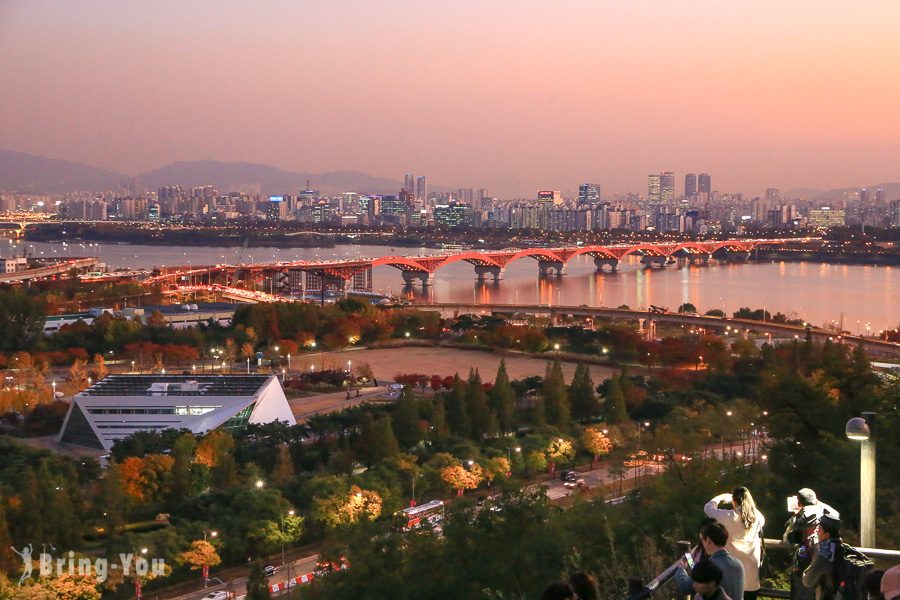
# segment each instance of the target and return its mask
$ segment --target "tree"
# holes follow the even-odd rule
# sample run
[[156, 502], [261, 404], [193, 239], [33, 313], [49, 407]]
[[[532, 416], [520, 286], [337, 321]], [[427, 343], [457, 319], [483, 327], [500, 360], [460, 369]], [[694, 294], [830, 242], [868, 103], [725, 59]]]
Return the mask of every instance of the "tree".
[[281, 444], [278, 449], [278, 454], [275, 466], [273, 470], [272, 477], [273, 482], [279, 487], [283, 487], [293, 479], [294, 473], [293, 459], [291, 455], [290, 447], [286, 444]]
[[505, 360], [501, 359], [500, 365], [489, 396], [491, 410], [496, 414], [500, 430], [505, 433], [512, 430], [514, 426], [515, 393], [511, 387], [505, 364]]
[[573, 378], [570, 390], [573, 416], [578, 419], [586, 419], [595, 416], [599, 411], [599, 404], [595, 393], [593, 380], [592, 380], [589, 369], [586, 364], [581, 363], [577, 365]]
[[449, 436], [449, 430], [447, 424], [446, 412], [443, 399], [439, 394], [435, 398], [432, 410], [430, 426], [430, 436], [433, 441], [437, 443], [446, 441]]
[[267, 600], [271, 598], [270, 590], [262, 562], [258, 560], [252, 563], [247, 583], [245, 600]]
[[608, 454], [612, 448], [611, 440], [601, 431], [592, 427], [584, 428], [582, 435], [582, 444], [587, 451], [593, 455], [593, 463], [596, 463], [602, 455]]
[[196, 540], [191, 543], [189, 548], [176, 557], [176, 563], [183, 565], [188, 565], [191, 570], [198, 570], [205, 566], [210, 567], [216, 566], [221, 563], [221, 559], [213, 545], [205, 540]]
[[172, 479], [170, 489], [169, 500], [172, 505], [176, 505], [185, 499], [193, 496], [193, 469], [194, 451], [197, 445], [195, 437], [192, 433], [186, 432], [177, 438], [173, 445], [172, 454], [174, 460], [172, 468]]
[[356, 523], [363, 519], [373, 521], [381, 515], [383, 501], [377, 491], [364, 489], [352, 484], [348, 489], [344, 489], [325, 497], [318, 497], [314, 498], [312, 517], [317, 521], [324, 523], [327, 527], [332, 528]]
[[573, 446], [571, 442], [562, 438], [555, 438], [550, 442], [545, 451], [551, 472], [555, 472], [555, 469], [558, 464], [571, 461], [575, 454]]
[[0, 338], [0, 351], [7, 353], [22, 350], [28, 340], [42, 333], [46, 316], [46, 309], [43, 301], [34, 299], [17, 289], [0, 291], [0, 330], [3, 334]]
[[466, 403], [471, 425], [471, 437], [476, 440], [479, 440], [490, 432], [490, 411], [487, 401], [487, 397], [477, 368], [471, 369], [466, 386]]
[[605, 419], [607, 423], [615, 425], [626, 422], [628, 419], [624, 394], [620, 382], [620, 377], [613, 375], [608, 382], [606, 397], [604, 407]]
[[235, 445], [233, 437], [226, 431], [220, 430], [215, 430], [206, 434], [196, 446], [195, 462], [211, 467], [212, 481], [215, 486], [223, 489], [237, 485], [238, 479], [237, 466], [234, 455]]
[[473, 489], [477, 488], [483, 478], [483, 469], [476, 463], [471, 465], [468, 469], [462, 465], [458, 464], [446, 467], [441, 472], [441, 476], [444, 482], [449, 486], [457, 490], [457, 496], [462, 496], [465, 489]]
[[392, 420], [393, 430], [400, 445], [403, 449], [408, 449], [416, 445], [422, 438], [422, 431], [420, 427], [420, 421], [418, 404], [410, 386], [404, 386], [403, 392], [395, 405], [391, 416]]
[[698, 313], [696, 306], [689, 302], [687, 302], [680, 305], [678, 309], [678, 313], [683, 313], [681, 314], [690, 313]]
[[536, 450], [532, 450], [525, 455], [524, 460], [524, 465], [526, 473], [531, 474], [542, 472], [547, 468], [547, 460], [544, 453]]
[[376, 465], [386, 458], [399, 453], [399, 447], [391, 425], [391, 419], [387, 416], [383, 416], [374, 421], [370, 413], [366, 413], [362, 422], [359, 448], [362, 459], [370, 466]]
[[548, 363], [542, 389], [547, 423], [562, 427], [568, 424], [570, 417], [570, 405], [560, 362], [557, 357], [552, 363]]
[[452, 434], [461, 437], [469, 437], [471, 430], [471, 425], [466, 405], [466, 390], [465, 385], [461, 380], [458, 375], [454, 375], [453, 385], [450, 391], [445, 395], [448, 426]]

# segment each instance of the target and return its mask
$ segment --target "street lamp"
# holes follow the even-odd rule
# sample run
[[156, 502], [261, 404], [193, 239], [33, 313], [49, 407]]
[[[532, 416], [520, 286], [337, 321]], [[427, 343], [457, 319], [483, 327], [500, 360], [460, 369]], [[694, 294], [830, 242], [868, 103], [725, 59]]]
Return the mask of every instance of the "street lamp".
[[845, 434], [851, 440], [860, 441], [860, 543], [862, 547], [871, 548], [875, 546], [875, 501], [876, 479], [876, 443], [874, 433], [875, 412], [863, 412], [860, 417], [850, 419], [845, 426]]
[[255, 487], [258, 489], [260, 489], [264, 487], [264, 481], [260, 479], [258, 479], [255, 483]]

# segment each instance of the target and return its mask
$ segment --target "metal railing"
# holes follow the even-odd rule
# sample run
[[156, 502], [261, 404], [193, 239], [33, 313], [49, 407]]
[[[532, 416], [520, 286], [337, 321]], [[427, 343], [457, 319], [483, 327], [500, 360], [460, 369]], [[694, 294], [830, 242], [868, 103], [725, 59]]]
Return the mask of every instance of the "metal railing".
[[[628, 583], [628, 594], [625, 600], [646, 600], [658, 589], [673, 577], [675, 572], [680, 566], [680, 559], [674, 562], [649, 582], [645, 584], [638, 578], [630, 579]], [[900, 550], [894, 550], [878, 548], [856, 547], [859, 551], [872, 558], [876, 558], [900, 561]], [[784, 599], [788, 599], [792, 596], [789, 590], [762, 587], [759, 591], [759, 597]], [[778, 549], [793, 550], [796, 546], [778, 539], [769, 539], [764, 539], [766, 549]], [[677, 542], [681, 554], [692, 545], [688, 542]]]

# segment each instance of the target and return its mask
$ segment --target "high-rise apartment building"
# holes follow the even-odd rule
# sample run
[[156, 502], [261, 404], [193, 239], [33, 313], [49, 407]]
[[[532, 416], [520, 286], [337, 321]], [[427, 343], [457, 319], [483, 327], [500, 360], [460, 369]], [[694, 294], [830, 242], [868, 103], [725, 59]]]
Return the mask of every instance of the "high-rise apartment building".
[[427, 187], [427, 181], [426, 176], [417, 176], [415, 182], [415, 196], [417, 200], [426, 201], [428, 196]]
[[698, 177], [698, 192], [701, 193], [710, 194], [712, 190], [711, 187], [711, 179], [710, 175], [705, 173], [701, 173]]
[[696, 174], [690, 173], [685, 175], [684, 192], [684, 198], [693, 198], [697, 193], [697, 179]]
[[886, 205], [886, 199], [885, 190], [882, 188], [877, 188], [875, 194], [875, 206], [882, 207]]
[[665, 204], [673, 204], [676, 197], [675, 192], [675, 174], [672, 172], [665, 172], [660, 174], [660, 201]]
[[601, 192], [601, 188], [599, 184], [589, 183], [582, 183], [579, 187], [578, 204], [595, 204], [600, 202]]
[[661, 194], [660, 190], [661, 186], [661, 178], [660, 174], [650, 174], [648, 177], [648, 201], [652, 203], [659, 203], [661, 198]]
[[776, 188], [767, 188], [765, 197], [767, 206], [773, 206], [779, 204], [781, 200], [780, 190]]

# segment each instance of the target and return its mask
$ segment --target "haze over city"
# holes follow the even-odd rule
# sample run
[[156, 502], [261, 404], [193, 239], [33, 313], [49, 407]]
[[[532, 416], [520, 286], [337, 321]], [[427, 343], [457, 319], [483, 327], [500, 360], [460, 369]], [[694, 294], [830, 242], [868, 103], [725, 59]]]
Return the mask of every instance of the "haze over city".
[[717, 189], [759, 194], [766, 188], [865, 186], [900, 179], [900, 123], [895, 114], [900, 66], [900, 5], [891, 1], [731, 3], [494, 2], [460, 5], [426, 2], [148, 2], [7, 1], [0, 4], [0, 137], [3, 148], [71, 160], [134, 175], [176, 160], [210, 159], [257, 162], [308, 172], [351, 169], [396, 179], [403, 172], [427, 173], [435, 185], [486, 187], [505, 197], [532, 196], [538, 188], [572, 190], [582, 181], [599, 181], [609, 193], [645, 189], [648, 172], [713, 172]]

